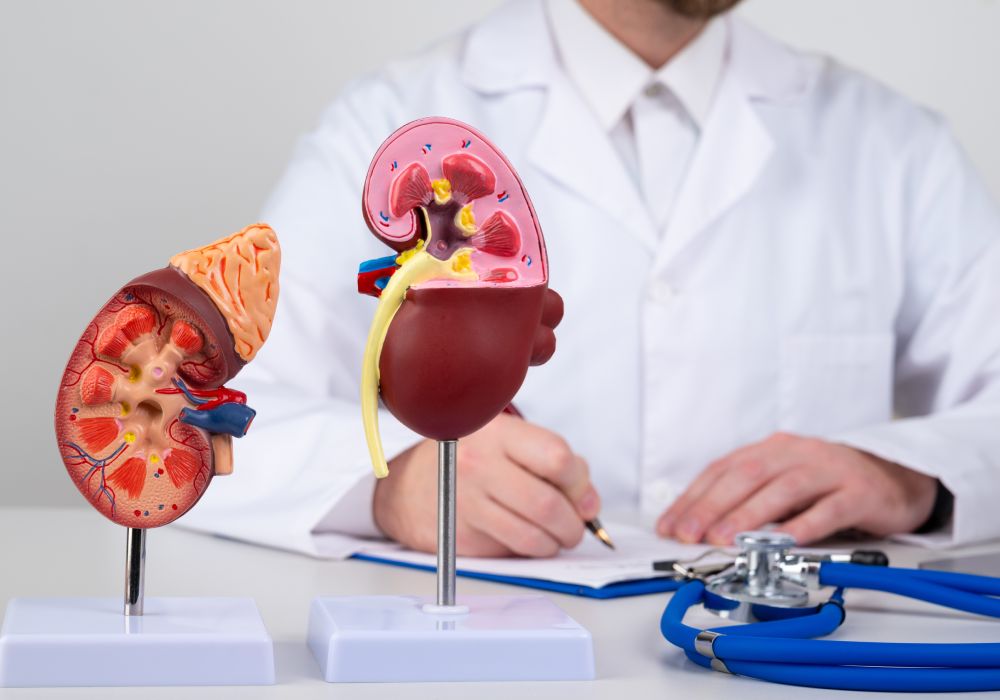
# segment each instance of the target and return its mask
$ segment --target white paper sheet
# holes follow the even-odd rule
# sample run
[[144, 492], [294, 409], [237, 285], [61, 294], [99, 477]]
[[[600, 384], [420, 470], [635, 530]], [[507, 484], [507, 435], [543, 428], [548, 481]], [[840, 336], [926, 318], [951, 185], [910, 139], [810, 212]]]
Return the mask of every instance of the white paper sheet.
[[[577, 548], [564, 551], [552, 559], [525, 559], [513, 558], [495, 559], [458, 557], [458, 570], [495, 575], [541, 579], [549, 581], [599, 588], [615, 582], [647, 579], [666, 575], [652, 570], [653, 561], [672, 560], [693, 560], [714, 548], [707, 545], [686, 545], [659, 538], [651, 532], [622, 524], [604, 523], [616, 546], [616, 550], [611, 550], [588, 534]], [[435, 555], [410, 551], [394, 543], [371, 542], [358, 549], [361, 553], [398, 562], [431, 566], [437, 565]], [[708, 556], [699, 563], [709, 563], [726, 559], [723, 554]]]

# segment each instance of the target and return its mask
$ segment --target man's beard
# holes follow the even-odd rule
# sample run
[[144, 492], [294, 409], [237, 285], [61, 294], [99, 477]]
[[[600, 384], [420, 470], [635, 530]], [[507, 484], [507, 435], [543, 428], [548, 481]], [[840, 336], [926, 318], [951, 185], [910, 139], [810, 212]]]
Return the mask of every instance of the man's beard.
[[684, 17], [696, 19], [707, 19], [726, 11], [738, 4], [741, 0], [654, 0], [657, 2], [668, 7], [676, 13]]

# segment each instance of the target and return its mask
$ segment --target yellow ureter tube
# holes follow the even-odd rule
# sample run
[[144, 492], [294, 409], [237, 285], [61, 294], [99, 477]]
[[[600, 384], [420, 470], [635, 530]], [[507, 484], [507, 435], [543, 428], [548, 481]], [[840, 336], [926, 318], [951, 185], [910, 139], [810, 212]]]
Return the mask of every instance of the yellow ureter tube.
[[390, 278], [379, 298], [379, 302], [368, 334], [363, 357], [361, 385], [361, 405], [364, 430], [373, 469], [377, 478], [383, 478], [389, 474], [378, 426], [379, 360], [389, 325], [403, 302], [407, 290], [413, 285], [433, 279], [449, 278], [459, 280], [476, 280], [477, 276], [468, 265], [469, 249], [463, 249], [457, 252], [447, 261], [438, 260], [421, 248], [405, 252], [396, 260], [402, 265]]

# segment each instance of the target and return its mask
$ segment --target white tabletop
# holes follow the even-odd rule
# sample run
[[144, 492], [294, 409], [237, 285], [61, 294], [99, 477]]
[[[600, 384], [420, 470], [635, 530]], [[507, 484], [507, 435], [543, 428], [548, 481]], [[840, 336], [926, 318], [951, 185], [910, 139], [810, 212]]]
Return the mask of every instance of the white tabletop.
[[[829, 698], [832, 691], [781, 686], [707, 671], [694, 665], [660, 636], [658, 622], [668, 596], [663, 594], [603, 601], [551, 593], [551, 598], [593, 634], [598, 679], [593, 682], [472, 684], [352, 684], [333, 687], [320, 679], [319, 670], [304, 642], [309, 600], [318, 595], [357, 594], [433, 594], [433, 574], [357, 561], [333, 562], [227, 541], [169, 527], [149, 532], [146, 577], [146, 596], [253, 596], [274, 641], [278, 684], [270, 687], [184, 689], [184, 699], [233, 697], [236, 692], [242, 700], [257, 698], [377, 698], [508, 699], [515, 695], [533, 698], [629, 698], [709, 698], [748, 700], [786, 698]], [[123, 592], [124, 530], [86, 509], [0, 509], [0, 608], [16, 596], [119, 596]], [[857, 592], [848, 594], [848, 619], [834, 638], [884, 641], [988, 642], [1000, 639], [1000, 622], [957, 616], [926, 606], [912, 606], [891, 598]], [[1, 689], [0, 698], [96, 697], [94, 689]], [[100, 698], [178, 698], [177, 688], [115, 688], [99, 690]], [[912, 565], [923, 559], [940, 558], [941, 554], [897, 545], [884, 546], [896, 565]], [[459, 594], [515, 594], [518, 588], [460, 578]], [[701, 612], [689, 618], [692, 624], [718, 625], [718, 619]]]

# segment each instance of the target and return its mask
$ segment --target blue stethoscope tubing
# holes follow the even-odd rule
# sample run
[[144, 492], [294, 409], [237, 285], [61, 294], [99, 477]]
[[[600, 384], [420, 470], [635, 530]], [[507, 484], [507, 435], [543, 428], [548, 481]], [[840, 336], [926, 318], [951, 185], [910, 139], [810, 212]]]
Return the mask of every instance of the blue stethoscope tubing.
[[[1000, 598], [1000, 579], [959, 573], [824, 562], [820, 569], [820, 584], [837, 588], [828, 601], [817, 607], [815, 613], [795, 616], [764, 622], [712, 628], [720, 634], [712, 643], [712, 651], [731, 673], [783, 684], [835, 689], [910, 692], [946, 692], [1000, 690], [1000, 643], [960, 643], [956, 644], [886, 643], [822, 640], [814, 639], [834, 632], [844, 620], [843, 597], [844, 588], [859, 588], [893, 593], [971, 613], [1000, 618]], [[705, 601], [705, 583], [693, 579], [676, 590], [661, 617], [661, 631], [667, 640], [684, 650], [690, 661], [711, 669], [711, 658], [698, 653], [694, 640], [701, 630], [682, 623], [688, 609]]]

